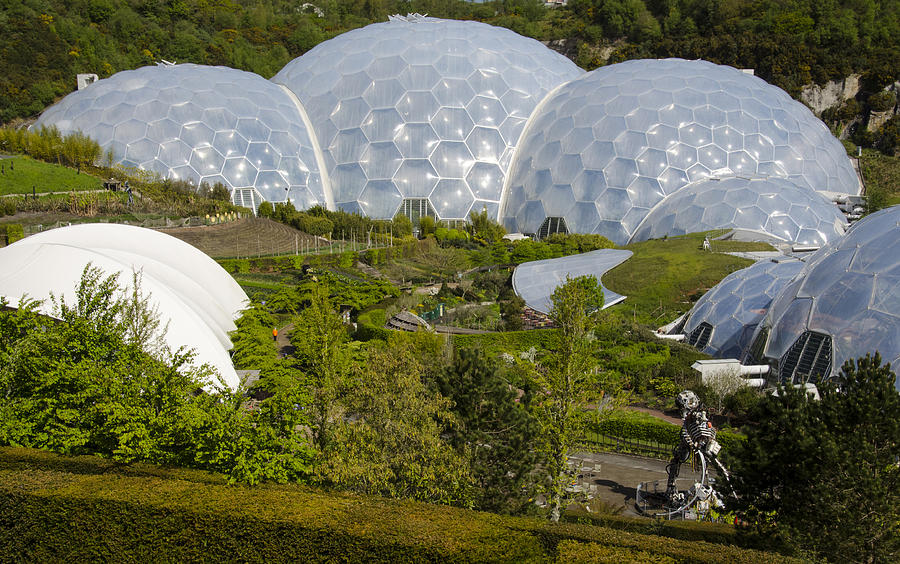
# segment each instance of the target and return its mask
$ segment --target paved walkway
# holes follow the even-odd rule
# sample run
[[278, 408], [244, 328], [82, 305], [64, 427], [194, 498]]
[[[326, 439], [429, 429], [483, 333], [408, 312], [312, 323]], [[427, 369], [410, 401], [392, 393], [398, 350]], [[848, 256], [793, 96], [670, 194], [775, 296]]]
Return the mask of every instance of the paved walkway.
[[[667, 462], [654, 459], [610, 453], [586, 453], [582, 452], [573, 454], [570, 459], [583, 466], [593, 469], [593, 473], [585, 473], [579, 482], [583, 486], [597, 486], [596, 497], [611, 506], [624, 506], [623, 514], [631, 516], [639, 515], [634, 506], [636, 487], [643, 482], [659, 481], [659, 488], [664, 490], [667, 478], [666, 468]], [[699, 477], [699, 473], [692, 470], [689, 463], [682, 466], [677, 483], [678, 489], [687, 490]]]

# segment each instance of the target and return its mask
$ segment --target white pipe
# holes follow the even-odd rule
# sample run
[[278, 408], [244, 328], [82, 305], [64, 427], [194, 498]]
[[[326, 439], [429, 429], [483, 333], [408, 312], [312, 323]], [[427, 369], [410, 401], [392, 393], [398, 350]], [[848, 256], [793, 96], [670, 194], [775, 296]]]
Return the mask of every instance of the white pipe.
[[684, 341], [686, 335], [682, 334], [673, 334], [655, 333], [656, 338], [678, 341]]
[[757, 388], [761, 388], [765, 386], [767, 380], [760, 378], [749, 378], [744, 380], [745, 384], [749, 387]]
[[767, 365], [748, 365], [750, 366], [740, 365], [740, 375], [748, 375], [767, 374], [771, 368]]

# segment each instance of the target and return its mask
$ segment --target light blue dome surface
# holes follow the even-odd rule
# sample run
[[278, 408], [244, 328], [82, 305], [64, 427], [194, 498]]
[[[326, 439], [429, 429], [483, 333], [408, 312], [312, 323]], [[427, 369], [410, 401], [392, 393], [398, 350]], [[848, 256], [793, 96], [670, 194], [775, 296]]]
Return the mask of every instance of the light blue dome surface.
[[486, 208], [492, 217], [498, 217], [501, 194], [512, 155], [527, 120], [543, 97], [555, 87], [584, 73], [574, 63], [538, 42], [502, 28], [471, 21], [455, 21], [413, 16], [370, 25], [340, 35], [319, 45], [284, 67], [272, 80], [288, 87], [303, 102], [323, 152], [337, 206], [375, 218], [393, 218], [404, 198], [427, 199], [440, 219], [466, 219], [471, 211]]
[[512, 165], [502, 215], [509, 230], [536, 233], [546, 217], [563, 217], [570, 232], [598, 233], [621, 245], [628, 242], [651, 209], [664, 199], [690, 183], [713, 176], [754, 176], [785, 177], [802, 188], [846, 194], [859, 194], [858, 179], [842, 145], [807, 108], [773, 85], [736, 69], [706, 61], [666, 60], [635, 60], [599, 68], [565, 84], [540, 106], [524, 134]]
[[900, 252], [900, 206], [895, 206], [866, 217], [852, 225], [844, 237], [825, 246], [808, 260], [802, 272], [783, 289], [773, 301], [766, 317], [757, 330], [748, 358], [752, 362], [768, 362], [774, 367], [773, 379], [785, 383], [819, 382], [838, 374], [843, 363], [876, 351], [896, 369], [900, 366]]
[[327, 202], [312, 141], [306, 130], [300, 111], [287, 91], [255, 74], [224, 67], [179, 64], [152, 66], [121, 72], [72, 93], [43, 113], [34, 127], [55, 126], [64, 134], [79, 131], [98, 142], [104, 151], [112, 151], [116, 163], [159, 173], [162, 177], [186, 180], [194, 184], [219, 182], [230, 188], [235, 203], [256, 207], [262, 199], [275, 202], [291, 201], [300, 209]]
[[789, 281], [803, 269], [803, 262], [794, 258], [775, 261], [761, 261], [730, 274], [700, 298], [688, 314], [683, 331], [689, 344], [696, 346], [705, 353], [715, 357], [742, 359], [750, 345], [754, 331], [767, 312], [772, 300]]
[[775, 177], [733, 177], [719, 178], [713, 177], [688, 184], [659, 203], [646, 216], [631, 238], [631, 242], [717, 229], [739, 229], [753, 232], [766, 239], [795, 244], [821, 246], [842, 236], [847, 228], [847, 220], [834, 204], [819, 193], [799, 186], [787, 179]]

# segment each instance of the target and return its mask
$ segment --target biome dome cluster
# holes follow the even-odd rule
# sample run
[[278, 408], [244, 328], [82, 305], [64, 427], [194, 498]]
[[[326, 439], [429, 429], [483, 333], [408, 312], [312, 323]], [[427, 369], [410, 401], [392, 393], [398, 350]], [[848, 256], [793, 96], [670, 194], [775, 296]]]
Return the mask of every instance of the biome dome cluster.
[[55, 126], [65, 133], [81, 130], [112, 152], [117, 162], [198, 184], [220, 182], [231, 188], [233, 202], [256, 208], [261, 201], [289, 201], [302, 210], [317, 204], [387, 220], [400, 213], [415, 221], [424, 214], [440, 220], [465, 220], [471, 212], [485, 211], [512, 230], [540, 234], [557, 231], [602, 234], [618, 244], [710, 228], [738, 228], [789, 243], [822, 245], [841, 235], [845, 225], [831, 202], [818, 194], [859, 194], [859, 181], [842, 146], [810, 111], [779, 89], [732, 67], [678, 59], [629, 61], [585, 73], [566, 58], [534, 40], [480, 22], [444, 20], [410, 14], [349, 32], [322, 43], [286, 65], [270, 82], [246, 71], [186, 64], [127, 70], [73, 93], [43, 113], [36, 126]]
[[773, 300], [766, 316], [759, 324], [746, 360], [753, 362], [766, 362], [773, 366], [773, 379], [781, 383], [820, 382], [837, 374], [845, 361], [876, 351], [894, 367], [900, 366], [900, 255], [896, 252], [900, 242], [900, 206], [894, 206], [866, 217], [853, 225], [844, 237], [822, 248], [806, 261], [804, 268]]

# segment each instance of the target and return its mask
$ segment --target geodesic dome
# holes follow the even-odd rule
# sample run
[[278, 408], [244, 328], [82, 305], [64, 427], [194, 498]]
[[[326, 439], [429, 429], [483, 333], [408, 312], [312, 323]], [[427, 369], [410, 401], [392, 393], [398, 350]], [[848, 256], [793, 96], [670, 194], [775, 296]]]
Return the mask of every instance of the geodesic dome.
[[788, 179], [773, 177], [728, 177], [705, 179], [686, 185], [656, 205], [646, 216], [631, 237], [631, 242], [717, 229], [738, 229], [757, 233], [764, 238], [790, 243], [815, 246], [821, 246], [842, 236], [848, 224], [837, 206], [817, 192], [798, 186]]
[[714, 357], [742, 359], [747, 351], [756, 327], [765, 315], [774, 297], [803, 267], [803, 263], [795, 259], [780, 259], [776, 261], [761, 261], [730, 274], [700, 298], [688, 314], [683, 331], [689, 344]]
[[194, 184], [219, 182], [231, 189], [234, 203], [254, 207], [262, 200], [277, 202], [291, 201], [300, 209], [327, 202], [313, 144], [298, 108], [287, 91], [255, 74], [224, 67], [181, 64], [152, 66], [121, 72], [72, 93], [44, 112], [33, 127], [55, 126], [64, 134], [79, 131], [98, 142], [104, 151], [112, 150], [116, 163], [157, 172], [165, 178], [188, 180]]
[[271, 80], [289, 87], [302, 102], [316, 131], [338, 208], [388, 220], [396, 214], [404, 199], [414, 200], [404, 205], [417, 207], [413, 215], [436, 214], [441, 219], [466, 219], [470, 211], [486, 208], [492, 217], [498, 217], [501, 192], [515, 145], [532, 111], [550, 90], [583, 72], [570, 61], [538, 42], [508, 30], [472, 21], [455, 21], [412, 16], [349, 31], [321, 44], [287, 65]]
[[537, 233], [546, 217], [563, 217], [569, 232], [602, 234], [617, 243], [625, 245], [653, 206], [691, 182], [714, 176], [774, 176], [787, 178], [799, 186], [820, 191], [859, 194], [859, 182], [842, 145], [807, 108], [776, 87], [736, 69], [706, 61], [666, 60], [635, 60], [599, 68], [565, 84], [541, 105], [523, 136], [512, 165], [502, 215], [509, 230]]
[[900, 365], [900, 254], [896, 251], [900, 245], [900, 206], [895, 206], [866, 217], [853, 225], [844, 237], [823, 247], [810, 258], [801, 273], [777, 295], [766, 317], [757, 330], [748, 358], [750, 362], [767, 362], [773, 366], [772, 379], [782, 383], [820, 382], [837, 374], [845, 361], [878, 351], [885, 362], [890, 362], [896, 370]]

